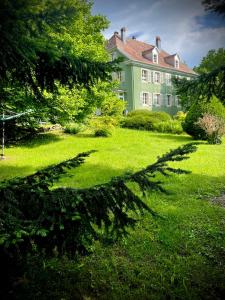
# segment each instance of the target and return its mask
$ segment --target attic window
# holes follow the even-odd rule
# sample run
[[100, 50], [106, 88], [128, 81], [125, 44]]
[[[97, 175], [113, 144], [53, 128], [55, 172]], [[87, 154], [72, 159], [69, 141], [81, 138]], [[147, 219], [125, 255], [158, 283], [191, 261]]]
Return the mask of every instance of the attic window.
[[177, 68], [178, 70], [179, 66], [179, 62], [176, 58], [175, 63], [175, 68]]
[[157, 54], [153, 54], [153, 63], [158, 63], [158, 55]]

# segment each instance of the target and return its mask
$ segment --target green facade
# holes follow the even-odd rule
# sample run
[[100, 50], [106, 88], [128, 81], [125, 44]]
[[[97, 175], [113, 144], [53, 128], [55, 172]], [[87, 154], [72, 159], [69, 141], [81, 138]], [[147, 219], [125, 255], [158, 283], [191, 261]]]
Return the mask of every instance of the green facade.
[[[123, 74], [123, 80], [120, 84], [120, 91], [124, 93], [124, 99], [127, 103], [127, 110], [130, 111], [138, 109], [147, 109], [155, 111], [164, 111], [172, 115], [176, 114], [177, 111], [182, 110], [182, 108], [177, 102], [177, 98], [176, 93], [174, 87], [166, 82], [166, 74], [171, 74], [171, 76], [178, 76], [182, 77], [191, 78], [195, 77], [196, 75], [188, 73], [180, 72], [177, 70], [159, 67], [160, 66], [146, 64], [130, 60], [126, 58], [124, 62], [120, 64]], [[160, 72], [160, 83], [148, 82], [143, 82], [142, 77], [142, 69], [147, 70], [149, 74], [154, 74], [150, 76], [154, 76], [155, 72]], [[142, 96], [141, 96], [143, 92], [148, 94], [150, 98], [149, 100], [150, 104], [144, 106]], [[160, 94], [160, 105], [156, 105], [154, 97], [154, 94]], [[171, 105], [168, 106], [167, 95], [171, 95]], [[119, 56], [121, 54], [116, 50]]]

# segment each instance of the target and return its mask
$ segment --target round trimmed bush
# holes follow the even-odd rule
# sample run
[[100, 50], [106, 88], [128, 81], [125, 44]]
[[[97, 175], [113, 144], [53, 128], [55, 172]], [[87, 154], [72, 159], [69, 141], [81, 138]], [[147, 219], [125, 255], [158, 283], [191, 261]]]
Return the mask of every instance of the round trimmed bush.
[[195, 123], [197, 123], [199, 118], [200, 118], [206, 113], [216, 116], [224, 120], [225, 120], [225, 108], [223, 104], [214, 96], [210, 99], [209, 103], [205, 101], [199, 102], [195, 102], [191, 107], [186, 117], [184, 122], [182, 124], [184, 131], [190, 135], [195, 139], [199, 139], [206, 140], [207, 136], [204, 130], [199, 127], [200, 126]]
[[151, 116], [139, 115], [133, 115], [135, 116], [131, 116], [124, 119], [121, 125], [122, 127], [134, 129], [145, 130], [152, 130], [153, 128], [153, 124], [158, 122], [160, 121], [156, 118], [150, 115]]
[[169, 121], [171, 120], [171, 116], [168, 113], [164, 112], [158, 112], [152, 111], [145, 109], [139, 109], [128, 113], [127, 117], [141, 116], [146, 117], [152, 117], [156, 119], [157, 119], [162, 122], [165, 121]]

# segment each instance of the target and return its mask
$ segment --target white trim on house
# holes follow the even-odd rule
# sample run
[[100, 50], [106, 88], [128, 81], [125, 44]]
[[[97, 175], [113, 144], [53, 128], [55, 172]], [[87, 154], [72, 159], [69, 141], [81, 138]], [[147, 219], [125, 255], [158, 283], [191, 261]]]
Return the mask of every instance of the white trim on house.
[[[142, 82], [146, 82], [145, 83], [149, 82], [149, 70], [147, 69], [141, 68], [141, 78]], [[143, 75], [144, 73], [145, 71], [145, 76]]]
[[152, 98], [151, 93], [150, 93], [146, 91], [142, 91], [140, 94], [140, 100], [141, 100], [140, 102], [141, 106], [146, 107], [152, 107]]

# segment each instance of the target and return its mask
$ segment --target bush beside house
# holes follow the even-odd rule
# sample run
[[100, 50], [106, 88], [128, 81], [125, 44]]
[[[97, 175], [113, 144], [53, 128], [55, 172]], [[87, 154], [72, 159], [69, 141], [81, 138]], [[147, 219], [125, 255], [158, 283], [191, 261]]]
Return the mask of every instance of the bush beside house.
[[195, 102], [191, 107], [186, 117], [184, 122], [182, 124], [184, 131], [190, 135], [195, 139], [198, 139], [207, 140], [207, 135], [204, 129], [201, 128], [197, 123], [200, 117], [201, 119], [205, 113], [215, 116], [223, 120], [225, 120], [225, 108], [221, 102], [214, 96], [210, 99], [211, 100], [207, 102], [207, 101], [208, 100]]

